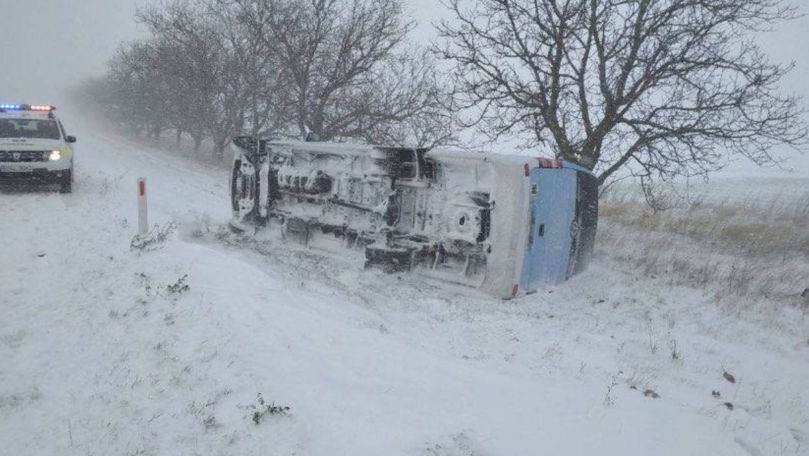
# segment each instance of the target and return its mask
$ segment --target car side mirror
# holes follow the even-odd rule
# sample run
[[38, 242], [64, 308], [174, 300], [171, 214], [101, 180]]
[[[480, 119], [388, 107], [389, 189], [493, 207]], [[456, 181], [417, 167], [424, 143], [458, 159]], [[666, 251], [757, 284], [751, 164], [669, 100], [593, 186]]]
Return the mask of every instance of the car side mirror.
[[66, 142], [69, 143], [75, 143], [77, 142], [77, 138], [74, 136], [67, 136], [66, 138]]

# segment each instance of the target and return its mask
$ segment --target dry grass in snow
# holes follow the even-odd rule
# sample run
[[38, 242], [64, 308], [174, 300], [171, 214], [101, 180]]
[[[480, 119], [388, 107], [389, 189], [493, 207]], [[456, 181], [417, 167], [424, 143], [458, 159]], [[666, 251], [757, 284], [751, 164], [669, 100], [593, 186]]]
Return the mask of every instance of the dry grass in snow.
[[[809, 286], [809, 181], [785, 187], [780, 191], [767, 194], [755, 193], [760, 180], [751, 180], [747, 186], [748, 191], [729, 196], [721, 191], [723, 184], [714, 184], [712, 194], [697, 194], [693, 200], [670, 204], [667, 209], [654, 211], [628, 187], [612, 189], [602, 199], [598, 244], [600, 250], [609, 257], [634, 267], [643, 274], [667, 279], [673, 283], [701, 287], [723, 301], [762, 300], [792, 303], [806, 308], [809, 304], [802, 294]], [[745, 183], [731, 181], [724, 184], [726, 191]]]

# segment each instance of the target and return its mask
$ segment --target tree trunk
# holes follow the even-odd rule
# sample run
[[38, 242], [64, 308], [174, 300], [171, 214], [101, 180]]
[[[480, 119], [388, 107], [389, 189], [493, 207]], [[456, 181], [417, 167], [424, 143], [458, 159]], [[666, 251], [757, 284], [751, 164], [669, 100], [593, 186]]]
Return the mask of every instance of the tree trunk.
[[160, 143], [162, 132], [163, 131], [162, 126], [158, 125], [153, 125], [150, 130], [150, 136], [154, 143], [159, 145]]
[[213, 151], [213, 157], [218, 160], [222, 160], [224, 156], [224, 151], [228, 144], [228, 135], [222, 135], [214, 138]]
[[203, 140], [203, 138], [201, 134], [193, 134], [192, 136], [194, 143], [194, 154], [197, 155], [199, 154]]

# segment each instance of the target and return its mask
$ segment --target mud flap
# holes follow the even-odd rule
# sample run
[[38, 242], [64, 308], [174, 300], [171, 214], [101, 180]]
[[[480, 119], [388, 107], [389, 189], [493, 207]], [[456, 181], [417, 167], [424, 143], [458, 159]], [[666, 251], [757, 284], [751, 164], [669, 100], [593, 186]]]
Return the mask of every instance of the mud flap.
[[365, 251], [365, 269], [373, 268], [377, 268], [387, 273], [407, 272], [412, 269], [413, 256], [412, 251], [405, 249], [395, 249], [372, 247], [368, 246]]
[[284, 222], [282, 229], [282, 235], [284, 239], [294, 241], [301, 244], [301, 245], [308, 246], [311, 238], [311, 229], [308, 223], [304, 220], [297, 218], [287, 218]]

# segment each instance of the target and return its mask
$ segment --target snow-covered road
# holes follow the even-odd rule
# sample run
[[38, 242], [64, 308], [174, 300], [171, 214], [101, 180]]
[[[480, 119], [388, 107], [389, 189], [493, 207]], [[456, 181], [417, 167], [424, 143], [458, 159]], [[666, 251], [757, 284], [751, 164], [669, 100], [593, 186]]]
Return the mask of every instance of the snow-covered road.
[[[230, 235], [223, 227], [229, 219], [227, 173], [105, 134], [85, 124], [73, 131], [81, 139], [74, 194], [2, 190], [0, 203], [0, 454], [19, 455], [532, 455], [545, 454], [674, 455], [809, 455], [809, 318], [794, 308], [719, 306], [695, 290], [669, 287], [662, 280], [646, 278], [600, 256], [590, 271], [562, 287], [506, 303], [460, 288], [444, 287], [413, 276], [391, 276], [363, 270], [354, 260], [286, 245], [270, 234], [255, 242]], [[156, 251], [139, 252], [129, 247], [136, 230], [135, 181], [139, 177], [149, 178], [151, 222], [164, 226], [174, 221], [178, 231]], [[271, 404], [291, 407], [287, 413], [254, 415]], [[172, 289], [185, 275], [190, 291]], [[722, 377], [725, 371], [734, 374], [735, 384]]]

